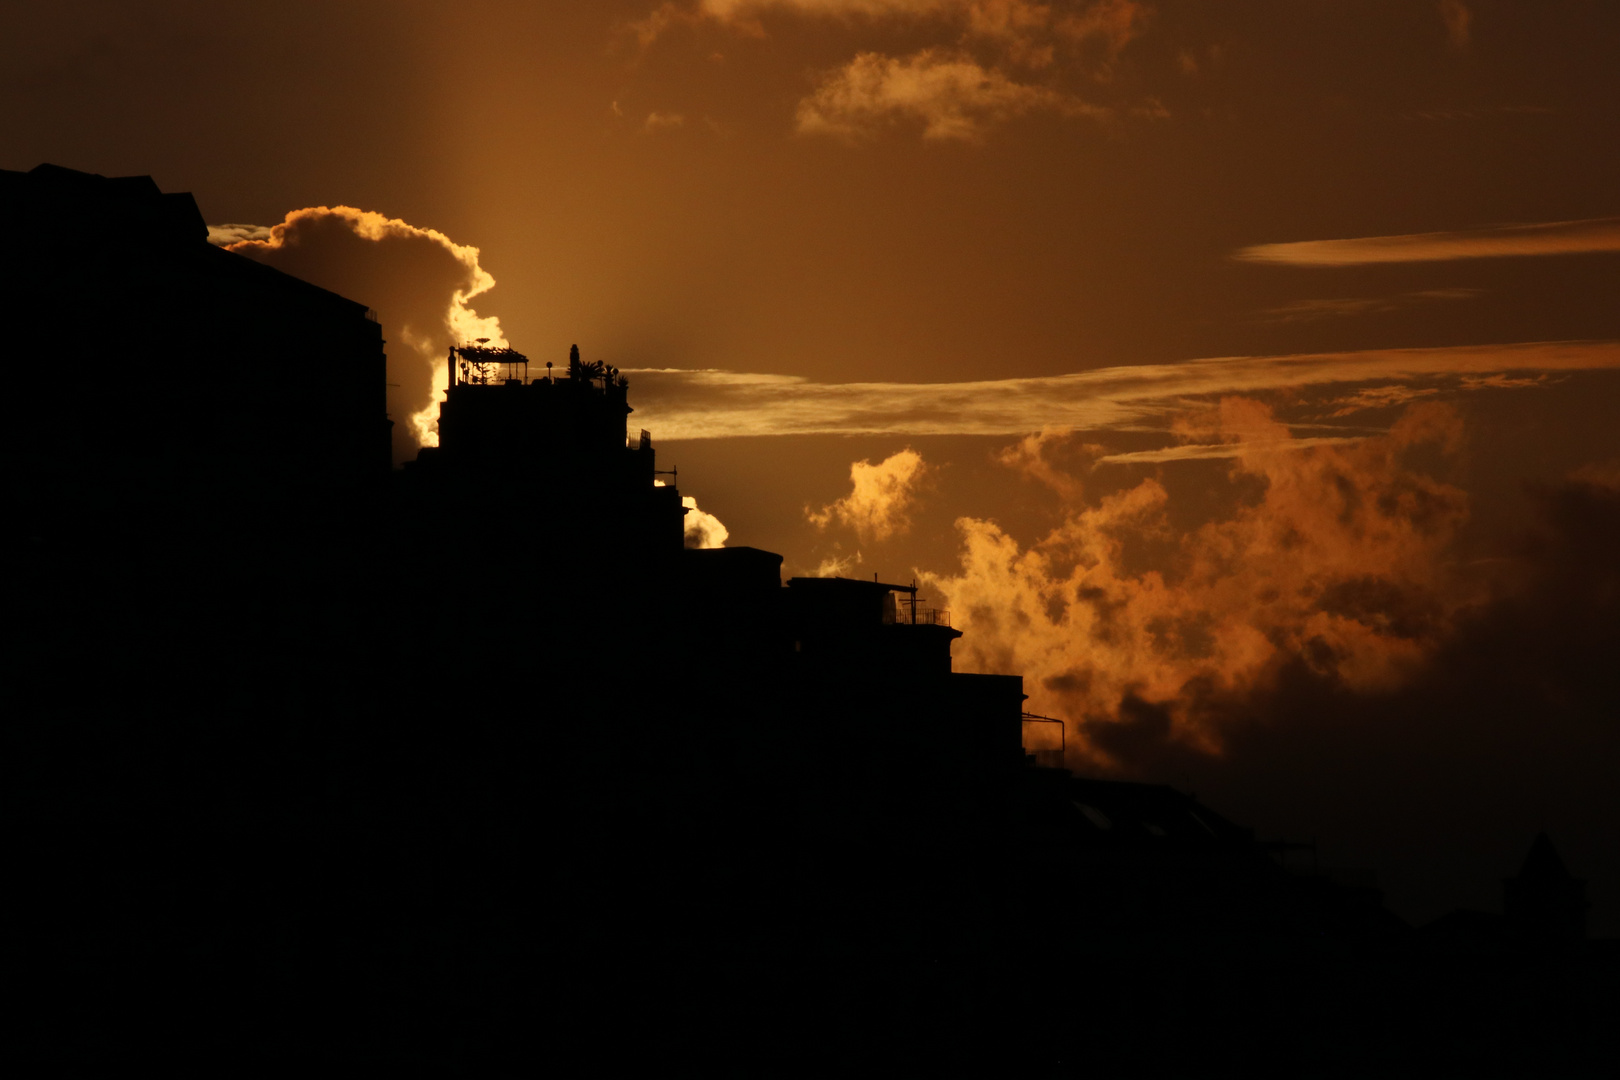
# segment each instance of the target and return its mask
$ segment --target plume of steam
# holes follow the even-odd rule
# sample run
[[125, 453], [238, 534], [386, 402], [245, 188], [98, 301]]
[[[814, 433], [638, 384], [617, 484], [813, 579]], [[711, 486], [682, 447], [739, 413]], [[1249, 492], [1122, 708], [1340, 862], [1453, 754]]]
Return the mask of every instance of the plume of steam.
[[836, 521], [853, 529], [862, 540], [881, 541], [906, 531], [910, 525], [910, 511], [915, 502], [918, 488], [929, 469], [919, 454], [908, 447], [875, 465], [865, 460], [851, 464], [851, 493], [817, 511], [806, 510], [807, 519], [820, 530]]
[[406, 457], [415, 446], [436, 446], [438, 406], [447, 377], [444, 361], [447, 346], [486, 337], [492, 346], [507, 346], [498, 318], [479, 316], [469, 302], [493, 288], [496, 280], [479, 264], [479, 248], [458, 244], [441, 232], [357, 208], [319, 206], [289, 212], [282, 222], [271, 227], [233, 225], [212, 227], [211, 232], [231, 250], [365, 303], [379, 311], [387, 339], [407, 345], [415, 354], [414, 363], [393, 363], [389, 375], [399, 386], [401, 403], [409, 412], [410, 425], [399, 425], [407, 444], [396, 441], [396, 456]]
[[964, 543], [959, 574], [924, 576], [945, 598], [966, 635], [959, 649], [967, 670], [1024, 671], [1033, 709], [1068, 719], [1071, 751], [1106, 766], [1109, 730], [1120, 725], [1158, 725], [1160, 737], [1209, 753], [1221, 749], [1218, 716], [1246, 696], [1264, 689], [1285, 663], [1296, 662], [1353, 691], [1385, 690], [1399, 685], [1438, 645], [1470, 597], [1449, 571], [1449, 546], [1467, 514], [1465, 494], [1406, 465], [1406, 451], [1424, 443], [1454, 454], [1461, 443], [1460, 421], [1449, 408], [1429, 402], [1412, 404], [1388, 434], [1353, 443], [1300, 446], [1263, 404], [1230, 397], [1213, 410], [1183, 419], [1185, 435], [1234, 443], [1233, 480], [1264, 485], [1260, 498], [1180, 539], [1173, 565], [1165, 570], [1133, 570], [1130, 549], [1146, 540], [1169, 541], [1166, 490], [1151, 478], [1091, 506], [1071, 505], [1062, 524], [1026, 550], [992, 522], [965, 517], [956, 522]]
[[687, 510], [684, 522], [684, 545], [689, 548], [707, 549], [724, 547], [730, 532], [717, 517], [699, 509], [695, 497], [682, 496], [682, 504]]

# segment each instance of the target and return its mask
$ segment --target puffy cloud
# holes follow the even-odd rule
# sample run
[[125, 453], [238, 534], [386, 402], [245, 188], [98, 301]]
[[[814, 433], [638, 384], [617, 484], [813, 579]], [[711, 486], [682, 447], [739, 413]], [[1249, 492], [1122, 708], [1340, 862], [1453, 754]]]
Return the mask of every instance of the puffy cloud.
[[1063, 115], [1103, 117], [1109, 112], [1052, 89], [1015, 82], [999, 72], [985, 68], [966, 55], [943, 53], [930, 49], [902, 59], [869, 52], [859, 54], [844, 67], [830, 74], [798, 107], [797, 128], [800, 133], [854, 137], [870, 135], [901, 122], [921, 122], [924, 138], [970, 140], [980, 137], [988, 125], [1037, 110], [1052, 111]]
[[1451, 47], [1459, 51], [1467, 50], [1471, 36], [1472, 13], [1463, 0], [1438, 0], [1438, 7]]
[[[1074, 474], [1074, 469], [1059, 468], [1053, 461], [1054, 455], [1075, 443], [1074, 433], [1070, 429], [1047, 426], [999, 452], [995, 459], [1001, 464], [1029, 478], [1050, 488], [1066, 500], [1076, 500], [1082, 495], [1082, 485]], [[1103, 448], [1095, 444], [1083, 444], [1078, 448], [1094, 457], [1103, 452]]]
[[690, 496], [682, 496], [682, 504], [687, 510], [684, 522], [684, 541], [686, 547], [705, 549], [724, 547], [730, 532], [717, 517], [699, 509], [695, 498]]
[[910, 525], [910, 512], [915, 502], [918, 487], [928, 470], [920, 454], [907, 448], [876, 464], [864, 460], [851, 465], [852, 490], [850, 494], [816, 511], [806, 510], [807, 517], [816, 527], [824, 529], [835, 521], [852, 528], [862, 540], [881, 541], [906, 531]]
[[[1169, 533], [1166, 489], [1151, 478], [1089, 506], [1072, 502], [1061, 525], [1027, 549], [987, 519], [959, 518], [963, 544], [959, 573], [924, 576], [943, 595], [965, 636], [958, 648], [959, 666], [968, 670], [1022, 671], [1033, 711], [1063, 716], [1070, 724], [1072, 752], [1104, 765], [1120, 757], [1109, 736], [1147, 724], [1162, 738], [1205, 752], [1219, 752], [1227, 703], [1264, 690], [1284, 664], [1295, 663], [1350, 691], [1371, 692], [1398, 687], [1435, 650], [1473, 594], [1452, 574], [1450, 545], [1468, 513], [1464, 493], [1407, 466], [1406, 452], [1425, 443], [1455, 454], [1462, 434], [1459, 419], [1442, 405], [1413, 405], [1387, 435], [1347, 444], [1300, 447], [1266, 407], [1248, 399], [1230, 398], [1182, 421], [1185, 437], [1218, 440], [1231, 448], [1233, 482], [1262, 485], [1260, 497], [1178, 539]], [[1136, 549], [1149, 542], [1175, 546], [1172, 565], [1140, 570]]]
[[766, 36], [762, 20], [773, 13], [840, 23], [849, 31], [871, 30], [874, 23], [905, 23], [912, 32], [933, 39], [928, 46], [903, 58], [864, 48], [842, 66], [824, 75], [816, 89], [798, 104], [796, 120], [799, 132], [851, 137], [872, 135], [901, 122], [919, 122], [926, 138], [972, 140], [993, 124], [1035, 111], [1097, 118], [1127, 114], [1157, 117], [1165, 113], [1156, 101], [1117, 111], [1090, 104], [1056, 85], [1034, 85], [1008, 74], [1006, 68], [1053, 69], [1060, 75], [1087, 75], [1106, 82], [1122, 50], [1140, 34], [1150, 9], [1136, 0], [1095, 0], [1087, 4], [1043, 3], [1038, 0], [699, 0], [689, 7], [666, 2], [624, 28], [644, 49], [673, 26], [713, 22], [754, 37]]
[[1373, 864], [1396, 912], [1418, 923], [1462, 905], [1487, 909], [1500, 902], [1499, 877], [1516, 865], [1535, 830], [1547, 829], [1582, 876], [1609, 883], [1592, 910], [1594, 935], [1620, 933], [1620, 852], [1613, 833], [1620, 818], [1620, 729], [1613, 706], [1620, 693], [1620, 480], [1613, 460], [1530, 489], [1519, 538], [1505, 538], [1494, 552], [1491, 600], [1455, 611], [1444, 640], [1398, 688], [1387, 692], [1354, 691], [1300, 660], [1284, 661], [1273, 682], [1221, 702], [1206, 698], [1226, 751], [1219, 757], [1198, 752], [1177, 739], [1166, 712], [1136, 703], [1119, 721], [1091, 727], [1086, 733], [1135, 776], [1194, 788], [1200, 797], [1268, 835], [1317, 836], [1326, 861]]
[[1460, 389], [1464, 377], [1620, 369], [1620, 342], [1532, 342], [1527, 343], [1199, 359], [1176, 363], [1110, 367], [1062, 375], [955, 383], [815, 383], [801, 377], [707, 370], [639, 369], [629, 372], [637, 377], [637, 413], [666, 439], [695, 439], [753, 435], [821, 434], [950, 435], [1023, 435], [1049, 427], [1099, 431], [1165, 427], [1167, 416], [1191, 399], [1400, 382]]
[[320, 206], [290, 212], [282, 222], [266, 230], [256, 226], [219, 226], [220, 230], [245, 230], [245, 238], [229, 244], [228, 249], [362, 302], [378, 311], [387, 340], [408, 347], [413, 355], [406, 360], [395, 347], [390, 354], [390, 381], [399, 385], [392, 408], [408, 413], [409, 424], [395, 424], [395, 459], [412, 457], [416, 446], [436, 445], [438, 405], [446, 380], [444, 357], [449, 346], [485, 337], [498, 347], [507, 345], [497, 318], [479, 316], [469, 302], [493, 288], [496, 280], [479, 264], [479, 248], [456, 243], [443, 233], [357, 208]]
[[1243, 247], [1233, 257], [1242, 261], [1302, 266], [1338, 266], [1515, 256], [1539, 256], [1620, 251], [1620, 218], [1604, 218], [1502, 226], [1458, 231], [1266, 244]]

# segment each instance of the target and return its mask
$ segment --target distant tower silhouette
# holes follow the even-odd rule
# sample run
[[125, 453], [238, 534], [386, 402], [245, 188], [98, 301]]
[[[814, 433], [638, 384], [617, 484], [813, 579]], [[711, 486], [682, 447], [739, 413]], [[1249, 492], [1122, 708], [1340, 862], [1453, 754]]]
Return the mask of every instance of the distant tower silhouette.
[[1581, 940], [1586, 936], [1586, 913], [1589, 906], [1585, 895], [1586, 881], [1572, 877], [1546, 834], [1542, 832], [1537, 835], [1517, 876], [1503, 880], [1505, 914], [1511, 926], [1527, 936], [1549, 941]]

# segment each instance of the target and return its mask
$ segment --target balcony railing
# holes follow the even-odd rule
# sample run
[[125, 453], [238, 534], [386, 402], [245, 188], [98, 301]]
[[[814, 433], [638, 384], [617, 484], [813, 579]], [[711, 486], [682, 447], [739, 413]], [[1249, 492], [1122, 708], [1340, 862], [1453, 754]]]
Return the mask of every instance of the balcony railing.
[[896, 605], [891, 621], [896, 625], [938, 626], [951, 627], [949, 610], [916, 608], [915, 610], [903, 602]]

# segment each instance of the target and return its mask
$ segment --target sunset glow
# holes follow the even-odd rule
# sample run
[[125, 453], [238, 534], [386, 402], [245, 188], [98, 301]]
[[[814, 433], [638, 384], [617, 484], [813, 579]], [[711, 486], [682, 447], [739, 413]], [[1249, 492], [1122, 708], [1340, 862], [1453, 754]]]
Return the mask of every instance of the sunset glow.
[[[449, 347], [480, 339], [566, 370], [570, 344], [628, 378], [629, 432], [649, 431], [660, 475], [678, 466], [688, 546], [780, 552], [784, 573], [911, 583], [952, 620], [956, 672], [1023, 675], [1029, 710], [1057, 719], [1069, 766], [1102, 775], [1198, 786], [1274, 833], [1288, 828], [1390, 867], [1392, 904], [1420, 914], [1440, 904], [1425, 867], [1445, 844], [1498, 856], [1531, 828], [1558, 829], [1591, 875], [1605, 925], [1620, 929], [1620, 796], [1595, 763], [1620, 763], [1615, 703], [1589, 657], [1608, 650], [1620, 389], [1620, 3], [1391, 0], [1349, 4], [1180, 0], [615, 0], [609, 3], [111, 5], [65, 0], [19, 7], [1, 42], [0, 167], [24, 171], [44, 162], [194, 193], [215, 245], [373, 308], [387, 346], [386, 404], [396, 468], [435, 444]], [[240, 437], [269, 443], [299, 438], [298, 403], [320, 383], [295, 356], [259, 376], [287, 400], [284, 424]], [[512, 556], [522, 570], [588, 559], [562, 522]], [[1354, 820], [1329, 791], [1377, 791], [1425, 832]], [[1497, 888], [1483, 854], [1468, 872]]]

